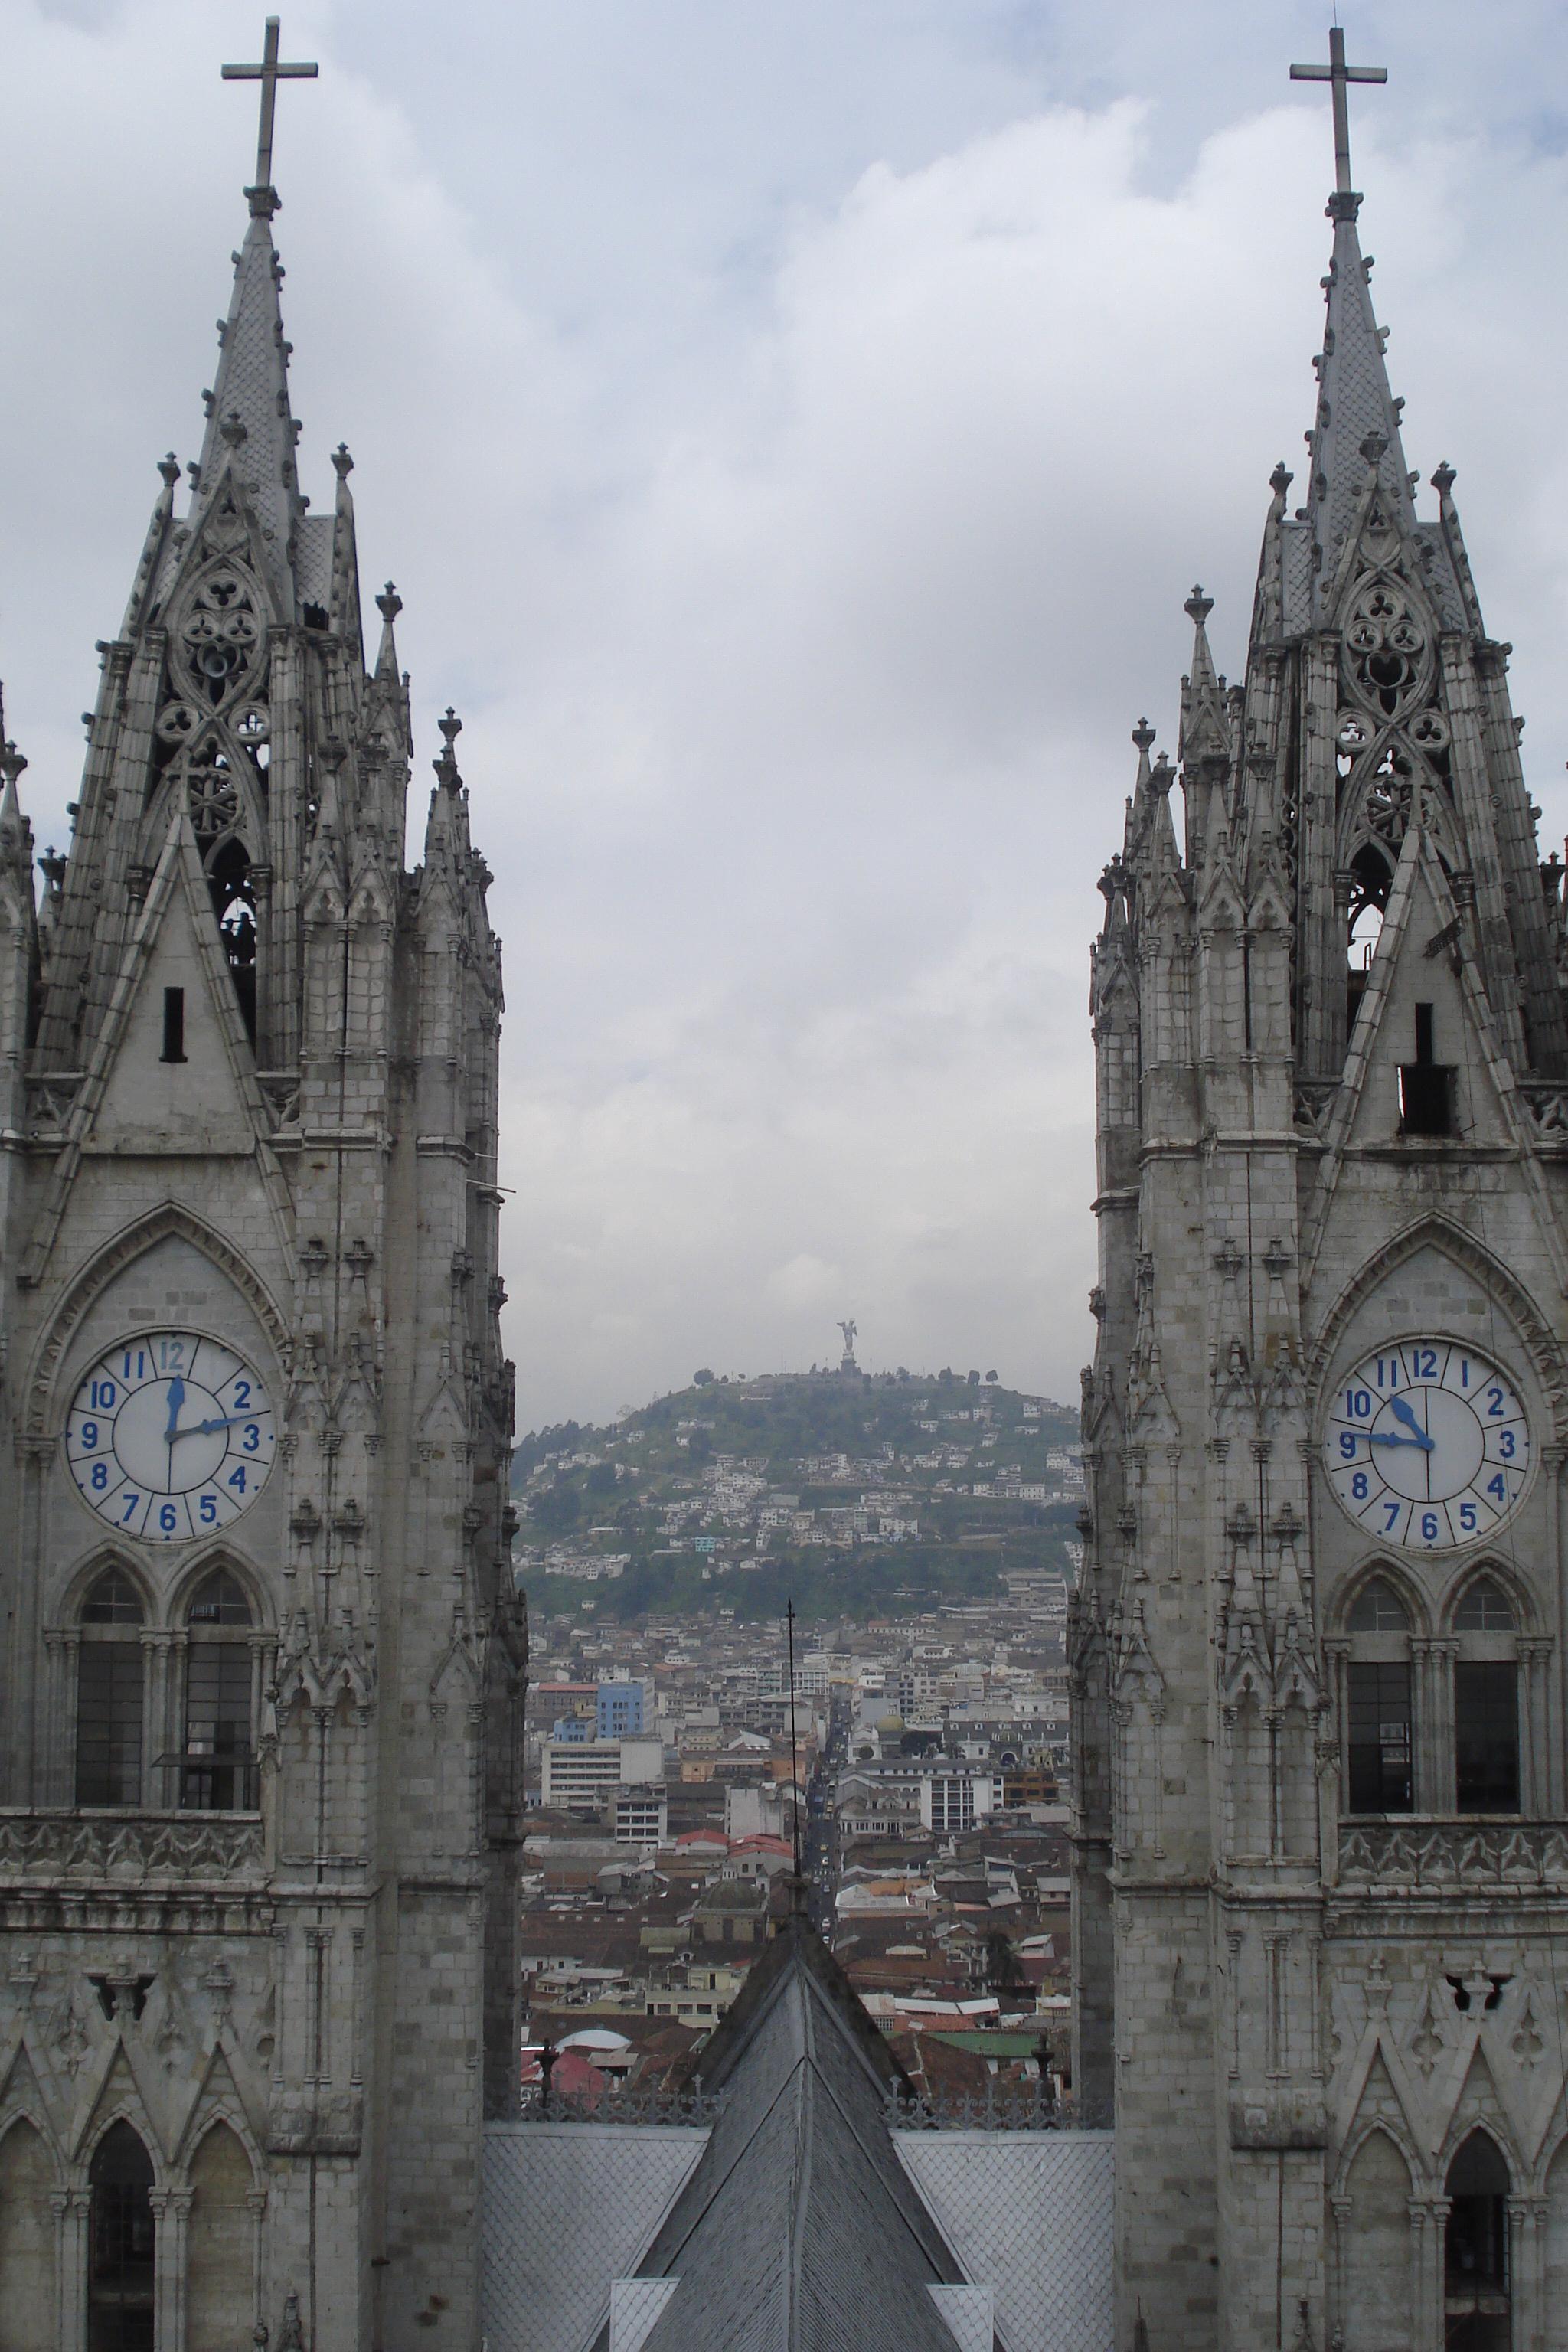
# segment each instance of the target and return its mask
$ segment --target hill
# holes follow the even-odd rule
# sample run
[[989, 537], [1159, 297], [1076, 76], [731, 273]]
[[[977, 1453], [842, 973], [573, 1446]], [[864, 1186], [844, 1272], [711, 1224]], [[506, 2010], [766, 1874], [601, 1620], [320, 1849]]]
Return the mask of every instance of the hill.
[[548, 1612], [588, 1608], [613, 1619], [733, 1608], [738, 1618], [777, 1617], [791, 1594], [803, 1617], [868, 1616], [995, 1593], [1004, 1572], [1065, 1572], [1080, 1497], [1076, 1414], [1053, 1402], [949, 1370], [934, 1375], [826, 1373], [721, 1381], [708, 1374], [604, 1429], [570, 1423], [528, 1434], [517, 1447], [512, 1481], [521, 1523], [514, 1558], [531, 1603]]

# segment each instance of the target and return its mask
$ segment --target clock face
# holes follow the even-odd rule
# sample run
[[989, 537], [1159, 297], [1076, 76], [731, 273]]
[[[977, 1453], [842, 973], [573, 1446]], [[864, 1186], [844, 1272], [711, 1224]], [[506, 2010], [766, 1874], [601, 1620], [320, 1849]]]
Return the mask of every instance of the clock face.
[[70, 1475], [84, 1501], [110, 1526], [129, 1536], [157, 1543], [189, 1540], [227, 1527], [254, 1501], [267, 1480], [277, 1450], [272, 1409], [263, 1384], [250, 1366], [231, 1349], [198, 1334], [169, 1330], [138, 1334], [108, 1349], [81, 1381], [68, 1413], [64, 1444]]
[[1330, 1479], [1342, 1504], [1363, 1528], [1382, 1541], [1421, 1550], [1467, 1545], [1493, 1530], [1519, 1500], [1530, 1466], [1530, 1434], [1524, 1409], [1515, 1389], [1489, 1359], [1458, 1343], [1435, 1339], [1401, 1340], [1366, 1357], [1337, 1389], [1331, 1402], [1324, 1445]]

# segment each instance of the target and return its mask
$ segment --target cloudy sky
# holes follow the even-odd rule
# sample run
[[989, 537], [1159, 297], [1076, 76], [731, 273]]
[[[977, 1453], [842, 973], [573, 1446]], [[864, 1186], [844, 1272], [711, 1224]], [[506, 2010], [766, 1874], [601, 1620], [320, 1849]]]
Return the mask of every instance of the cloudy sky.
[[[1089, 1346], [1092, 1165], [1085, 961], [1144, 710], [1171, 747], [1194, 580], [1214, 594], [1215, 657], [1238, 669], [1268, 472], [1309, 423], [1332, 164], [1325, 97], [1288, 84], [1289, 61], [1326, 53], [1325, 8], [1259, 0], [303, 0], [284, 14], [284, 55], [321, 59], [321, 79], [281, 92], [276, 171], [304, 483], [321, 505], [338, 439], [353, 447], [362, 553], [373, 581], [396, 577], [425, 761], [450, 698], [507, 954], [505, 1245], [521, 1423], [609, 1413], [710, 1366], [750, 1372], [825, 1360], [853, 1313], [868, 1366], [974, 1367], [1068, 1398]], [[219, 62], [258, 54], [263, 8], [225, 0], [0, 0], [0, 676], [40, 839], [63, 838], [100, 638], [116, 630], [164, 449], [195, 455], [252, 153], [254, 91], [220, 85]], [[1356, 176], [1412, 465], [1450, 460], [1490, 626], [1515, 643], [1514, 686], [1547, 835], [1568, 826], [1563, 237], [1568, 213], [1568, 18], [1555, 0], [1369, 0], [1349, 18], [1351, 55], [1389, 66], [1389, 88], [1356, 95]]]

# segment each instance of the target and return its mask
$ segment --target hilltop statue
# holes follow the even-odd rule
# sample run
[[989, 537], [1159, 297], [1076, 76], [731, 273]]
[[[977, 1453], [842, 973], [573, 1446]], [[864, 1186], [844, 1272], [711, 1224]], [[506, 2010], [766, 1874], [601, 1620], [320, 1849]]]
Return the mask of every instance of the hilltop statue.
[[844, 1351], [840, 1370], [845, 1372], [854, 1372], [858, 1369], [856, 1362], [854, 1349], [858, 1327], [854, 1319], [847, 1319], [837, 1324], [843, 1337]]

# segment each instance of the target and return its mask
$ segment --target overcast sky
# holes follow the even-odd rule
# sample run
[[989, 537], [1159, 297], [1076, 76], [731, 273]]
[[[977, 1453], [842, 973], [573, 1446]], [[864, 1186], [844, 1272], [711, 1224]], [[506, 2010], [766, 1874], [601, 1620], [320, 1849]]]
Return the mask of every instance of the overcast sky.
[[[419, 731], [413, 854], [448, 699], [506, 951], [503, 1246], [521, 1426], [638, 1403], [703, 1365], [750, 1372], [827, 1360], [850, 1313], [868, 1367], [975, 1367], [1068, 1399], [1091, 1344], [1092, 1163], [1086, 956], [1145, 710], [1171, 751], [1193, 582], [1213, 593], [1215, 658], [1239, 670], [1269, 469], [1310, 423], [1332, 159], [1325, 94], [1288, 84], [1290, 58], [1327, 54], [1324, 8], [1224, 0], [509, 0], [506, 5], [321, 0], [285, 11], [284, 56], [320, 58], [320, 81], [281, 90], [275, 173], [304, 487], [328, 502], [331, 447], [348, 439], [368, 580], [397, 580]], [[219, 62], [258, 56], [263, 8], [226, 0], [0, 0], [0, 676], [39, 841], [62, 839], [97, 675], [93, 642], [117, 629], [164, 449], [195, 455], [253, 153], [255, 90], [220, 85]], [[1351, 58], [1389, 66], [1388, 89], [1354, 93], [1356, 178], [1412, 466], [1449, 460], [1491, 630], [1511, 640], [1531, 780], [1552, 840], [1568, 826], [1563, 237], [1568, 213], [1568, 15], [1554, 0], [1361, 5], [1348, 19]]]

